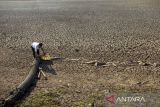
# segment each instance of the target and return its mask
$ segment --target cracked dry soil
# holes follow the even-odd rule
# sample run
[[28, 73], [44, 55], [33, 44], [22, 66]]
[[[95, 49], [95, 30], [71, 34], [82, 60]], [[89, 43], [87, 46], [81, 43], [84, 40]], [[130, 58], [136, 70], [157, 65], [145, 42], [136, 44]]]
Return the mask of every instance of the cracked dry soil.
[[[55, 61], [52, 67], [58, 75], [52, 75], [51, 73], [47, 73], [48, 81], [41, 79], [28, 97], [29, 98], [34, 100], [32, 101], [25, 99], [33, 106], [38, 106], [34, 101], [35, 96], [40, 92], [45, 93], [55, 92], [52, 97], [57, 96], [54, 101], [50, 100], [44, 101], [44, 106], [50, 106], [56, 104], [56, 106], [92, 106], [93, 104], [98, 107], [103, 104], [105, 93], [115, 93], [128, 92], [132, 93], [136, 92], [141, 93], [158, 93], [160, 89], [160, 66], [141, 66], [139, 65], [133, 66], [121, 64], [116, 66], [96, 67], [81, 63], [85, 61], [97, 60], [101, 62], [127, 62], [142, 61], [152, 63], [160, 63], [160, 21], [159, 6], [160, 4], [158, 0], [77, 0], [29, 0], [0, 0], [0, 77], [0, 97], [3, 98], [7, 96], [12, 89], [13, 89], [24, 80], [30, 70], [33, 59], [31, 53], [30, 44], [34, 41], [38, 41], [44, 43], [45, 51], [54, 56], [60, 56], [66, 58], [80, 58], [80, 61]], [[39, 97], [46, 98], [44, 94], [38, 94]], [[24, 102], [20, 105], [26, 106], [28, 102]], [[36, 99], [40, 101], [44, 99]]]

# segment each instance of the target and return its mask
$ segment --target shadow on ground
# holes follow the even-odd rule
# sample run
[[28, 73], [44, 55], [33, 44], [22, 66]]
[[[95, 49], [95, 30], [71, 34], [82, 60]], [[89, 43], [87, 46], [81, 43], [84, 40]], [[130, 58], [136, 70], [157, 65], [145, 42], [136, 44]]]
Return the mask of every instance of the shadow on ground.
[[41, 61], [40, 68], [42, 68], [42, 71], [53, 74], [53, 75], [57, 75], [56, 71], [53, 69], [52, 64], [53, 66], [53, 61]]

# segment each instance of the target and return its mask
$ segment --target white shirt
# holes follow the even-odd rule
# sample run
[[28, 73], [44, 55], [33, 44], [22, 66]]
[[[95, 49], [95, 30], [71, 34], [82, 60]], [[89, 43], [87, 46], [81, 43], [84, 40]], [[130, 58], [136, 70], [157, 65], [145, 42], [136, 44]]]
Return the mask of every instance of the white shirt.
[[37, 42], [33, 42], [31, 45], [33, 49], [34, 47], [34, 49], [36, 53], [39, 48], [39, 43]]

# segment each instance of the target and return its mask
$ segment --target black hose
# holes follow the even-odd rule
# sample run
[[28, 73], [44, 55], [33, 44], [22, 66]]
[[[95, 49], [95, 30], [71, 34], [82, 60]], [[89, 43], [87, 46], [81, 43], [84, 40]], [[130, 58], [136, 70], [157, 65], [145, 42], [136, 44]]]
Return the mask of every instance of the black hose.
[[29, 90], [33, 83], [39, 71], [39, 67], [40, 61], [38, 58], [35, 62], [35, 63], [28, 75], [22, 83], [13, 91], [11, 93], [9, 97], [5, 99], [4, 103], [4, 107], [13, 107], [15, 105], [16, 101], [21, 99], [28, 90]]

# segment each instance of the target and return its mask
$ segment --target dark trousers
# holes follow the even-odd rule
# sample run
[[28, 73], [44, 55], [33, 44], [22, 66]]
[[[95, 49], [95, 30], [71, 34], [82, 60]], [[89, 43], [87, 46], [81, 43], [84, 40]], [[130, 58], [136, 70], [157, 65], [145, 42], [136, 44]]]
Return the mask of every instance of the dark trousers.
[[32, 47], [33, 57], [36, 58], [36, 54], [39, 55], [40, 53], [38, 48], [37, 52], [35, 52], [35, 50], [32, 46], [31, 49]]

